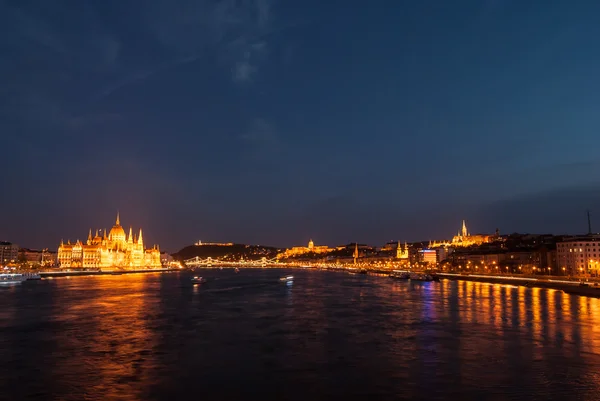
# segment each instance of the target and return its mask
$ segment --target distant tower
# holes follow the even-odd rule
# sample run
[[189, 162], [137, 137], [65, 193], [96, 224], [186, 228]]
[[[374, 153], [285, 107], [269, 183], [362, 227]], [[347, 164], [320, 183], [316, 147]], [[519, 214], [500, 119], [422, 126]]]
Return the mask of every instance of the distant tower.
[[396, 258], [399, 259], [401, 258], [402, 254], [402, 250], [400, 241], [398, 241], [397, 246]]
[[92, 243], [92, 232], [91, 228], [90, 228], [87, 241], [87, 245], [91, 245]]
[[120, 219], [119, 212], [117, 212], [116, 221], [115, 225], [118, 226], [120, 226]]
[[463, 220], [462, 223], [462, 233], [461, 233], [463, 238], [468, 236], [468, 233], [465, 220]]
[[355, 248], [353, 256], [354, 260], [354, 263], [355, 265], [359, 256], [358, 245], [358, 243], [355, 243]]
[[310, 239], [308, 243], [308, 248], [309, 250], [313, 250], [314, 246], [314, 243], [312, 239]]

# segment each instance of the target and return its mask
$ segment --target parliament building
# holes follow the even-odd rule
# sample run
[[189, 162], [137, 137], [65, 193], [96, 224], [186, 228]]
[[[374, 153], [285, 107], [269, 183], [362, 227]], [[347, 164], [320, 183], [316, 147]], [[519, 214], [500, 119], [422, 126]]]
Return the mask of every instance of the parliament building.
[[101, 237], [97, 229], [94, 237], [90, 229], [86, 243], [78, 240], [73, 244], [69, 240], [66, 244], [61, 240], [58, 250], [58, 261], [61, 268], [108, 268], [112, 267], [125, 268], [161, 268], [160, 249], [157, 245], [145, 250], [141, 228], [137, 237], [133, 235], [131, 227], [126, 237], [125, 231], [120, 224], [119, 214], [117, 214], [116, 222], [108, 234], [104, 229]]

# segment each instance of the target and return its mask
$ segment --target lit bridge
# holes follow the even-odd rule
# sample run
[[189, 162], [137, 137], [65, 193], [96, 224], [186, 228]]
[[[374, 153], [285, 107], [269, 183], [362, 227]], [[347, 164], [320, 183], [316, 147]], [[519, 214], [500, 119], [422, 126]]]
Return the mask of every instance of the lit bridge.
[[258, 260], [250, 260], [228, 261], [221, 260], [208, 257], [203, 259], [199, 257], [195, 257], [190, 259], [184, 260], [185, 266], [193, 268], [204, 267], [282, 267], [287, 265], [277, 261], [275, 258], [271, 259], [264, 257]]

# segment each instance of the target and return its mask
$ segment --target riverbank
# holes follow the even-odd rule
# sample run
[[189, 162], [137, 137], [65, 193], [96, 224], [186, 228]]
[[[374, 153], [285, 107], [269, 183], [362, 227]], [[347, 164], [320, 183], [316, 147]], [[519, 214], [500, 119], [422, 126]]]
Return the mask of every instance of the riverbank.
[[580, 281], [553, 279], [544, 279], [525, 277], [513, 276], [467, 275], [447, 273], [437, 273], [442, 278], [453, 280], [460, 280], [482, 282], [497, 284], [508, 284], [560, 290], [568, 294], [600, 298], [600, 286], [588, 285], [580, 285]]
[[167, 268], [165, 269], [146, 269], [124, 270], [112, 270], [90, 271], [54, 271], [40, 272], [39, 275], [43, 278], [70, 277], [71, 276], [86, 276], [109, 275], [121, 275], [128, 274], [145, 273], [149, 273], [168, 272], [179, 271], [180, 269]]

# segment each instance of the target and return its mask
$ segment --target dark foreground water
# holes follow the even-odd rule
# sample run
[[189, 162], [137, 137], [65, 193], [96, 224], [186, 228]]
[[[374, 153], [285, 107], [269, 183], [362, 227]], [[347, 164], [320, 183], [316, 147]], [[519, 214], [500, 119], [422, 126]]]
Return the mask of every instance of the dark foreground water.
[[296, 279], [291, 287], [277, 281], [288, 270], [243, 270], [237, 275], [227, 270], [202, 271], [203, 276], [216, 279], [200, 287], [191, 285], [190, 275], [185, 273], [66, 278], [25, 283], [11, 288], [0, 288], [0, 398], [12, 400], [304, 400], [364, 399], [369, 400], [417, 399], [492, 400], [525, 399], [600, 399], [600, 300], [566, 295], [559, 291], [468, 282], [414, 283], [394, 281], [390, 278], [304, 270], [292, 271]]

